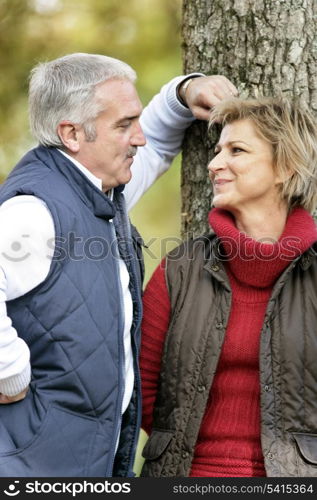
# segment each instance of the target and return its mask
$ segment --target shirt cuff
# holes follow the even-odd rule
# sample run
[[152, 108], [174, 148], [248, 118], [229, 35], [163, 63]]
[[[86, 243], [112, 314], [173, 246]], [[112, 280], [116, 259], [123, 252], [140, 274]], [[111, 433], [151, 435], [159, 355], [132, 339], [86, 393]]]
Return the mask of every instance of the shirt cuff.
[[185, 118], [190, 118], [195, 119], [190, 109], [183, 104], [182, 104], [177, 95], [177, 88], [179, 84], [183, 81], [193, 77], [200, 77], [206, 75], [196, 72], [198, 73], [192, 73], [187, 75], [183, 75], [175, 78], [169, 83], [166, 96], [167, 102], [170, 108], [177, 114]]
[[28, 387], [31, 379], [31, 370], [30, 363], [28, 363], [24, 370], [20, 374], [9, 377], [0, 381], [0, 393], [1, 393], [7, 396], [14, 396], [18, 394]]

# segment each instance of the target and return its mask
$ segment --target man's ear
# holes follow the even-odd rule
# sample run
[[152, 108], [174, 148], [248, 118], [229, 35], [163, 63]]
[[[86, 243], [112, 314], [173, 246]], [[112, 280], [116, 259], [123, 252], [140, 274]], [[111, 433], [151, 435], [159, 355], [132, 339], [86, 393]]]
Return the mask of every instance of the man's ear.
[[64, 146], [72, 153], [76, 153], [79, 151], [80, 147], [79, 139], [78, 126], [69, 121], [65, 120], [58, 124], [57, 132]]

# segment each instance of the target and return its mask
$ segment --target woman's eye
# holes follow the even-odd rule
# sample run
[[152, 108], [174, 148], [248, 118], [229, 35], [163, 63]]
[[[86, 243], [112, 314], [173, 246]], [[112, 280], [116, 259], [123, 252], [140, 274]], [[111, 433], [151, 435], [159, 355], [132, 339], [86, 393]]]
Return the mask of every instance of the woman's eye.
[[239, 153], [244, 151], [244, 150], [238, 147], [233, 147], [232, 150], [233, 153]]

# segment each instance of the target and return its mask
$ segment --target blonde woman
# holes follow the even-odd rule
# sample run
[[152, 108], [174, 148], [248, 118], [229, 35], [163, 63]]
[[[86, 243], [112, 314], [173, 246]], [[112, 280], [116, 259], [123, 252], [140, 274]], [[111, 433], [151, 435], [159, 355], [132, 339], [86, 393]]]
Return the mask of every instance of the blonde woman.
[[187, 242], [171, 252], [155, 272], [145, 291], [141, 369], [143, 384], [143, 426], [150, 436], [143, 453], [146, 459], [142, 476], [248, 477], [253, 476], [317, 476], [317, 470], [317, 231], [311, 213], [317, 205], [317, 126], [310, 113], [281, 98], [249, 100], [232, 99], [216, 105], [210, 122], [219, 121], [223, 127], [213, 158], [208, 167], [214, 193], [212, 210], [209, 214], [210, 234]]

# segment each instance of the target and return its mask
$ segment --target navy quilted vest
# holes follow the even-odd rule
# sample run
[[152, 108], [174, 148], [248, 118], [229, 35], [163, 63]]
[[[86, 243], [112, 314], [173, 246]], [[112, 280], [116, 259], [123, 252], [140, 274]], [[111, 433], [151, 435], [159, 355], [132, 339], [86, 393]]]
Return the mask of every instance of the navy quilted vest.
[[[54, 219], [56, 236], [55, 253], [48, 277], [43, 283], [22, 297], [7, 302], [8, 313], [19, 335], [28, 344], [31, 353], [32, 381], [27, 397], [22, 402], [0, 406], [0, 476], [97, 476], [101, 477], [133, 475], [132, 469], [140, 422], [140, 389], [138, 365], [139, 331], [141, 316], [141, 277], [130, 225], [125, 211], [122, 187], [116, 188], [113, 202], [93, 185], [66, 157], [54, 148], [38, 147], [27, 154], [14, 169], [0, 190], [0, 203], [19, 194], [35, 195], [45, 201]], [[118, 263], [118, 250], [128, 266], [134, 309], [132, 334], [135, 374], [135, 387], [129, 407], [121, 420], [121, 407], [124, 388], [123, 372], [124, 366], [123, 332], [124, 322]], [[121, 430], [118, 452], [115, 458], [116, 440]]]

